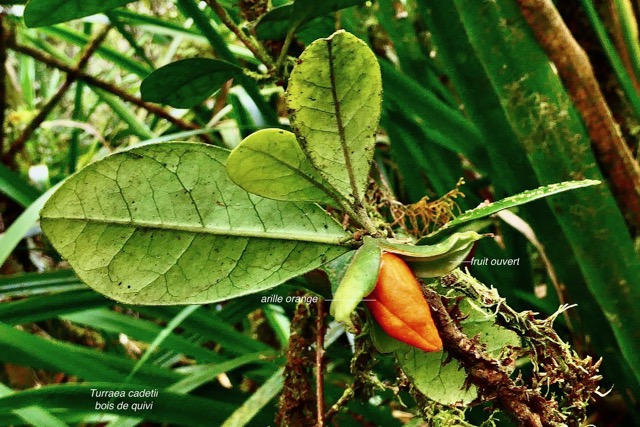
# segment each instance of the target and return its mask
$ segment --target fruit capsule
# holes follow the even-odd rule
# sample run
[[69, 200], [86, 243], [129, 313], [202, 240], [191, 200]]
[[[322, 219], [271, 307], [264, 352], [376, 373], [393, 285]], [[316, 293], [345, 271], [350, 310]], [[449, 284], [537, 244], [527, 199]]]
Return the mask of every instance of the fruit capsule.
[[397, 340], [418, 348], [427, 352], [434, 352], [442, 350], [442, 342], [432, 318], [429, 306], [423, 295], [418, 282], [411, 270], [402, 259], [391, 253], [386, 252], [382, 254], [378, 279], [375, 289], [367, 296], [366, 305], [371, 314], [386, 333]]

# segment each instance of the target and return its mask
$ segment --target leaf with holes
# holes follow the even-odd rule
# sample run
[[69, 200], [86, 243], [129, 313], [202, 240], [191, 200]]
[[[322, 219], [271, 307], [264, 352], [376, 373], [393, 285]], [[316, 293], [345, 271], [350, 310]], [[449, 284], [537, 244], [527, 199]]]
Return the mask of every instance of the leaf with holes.
[[366, 186], [375, 143], [374, 135], [380, 115], [382, 86], [379, 67], [375, 56], [365, 43], [353, 35], [343, 31], [338, 31], [328, 38], [315, 41], [302, 54], [292, 72], [287, 91], [287, 102], [293, 127], [303, 149], [320, 174], [341, 194], [352, 203], [361, 201]]
[[264, 290], [311, 270], [349, 250], [342, 242], [349, 237], [340, 225], [314, 204], [274, 201], [249, 194], [230, 181], [224, 167], [229, 152], [212, 146], [190, 143], [166, 143], [144, 146], [110, 156], [87, 167], [69, 179], [48, 201], [41, 213], [41, 227], [60, 254], [66, 258], [82, 280], [99, 292], [119, 301], [137, 304], [179, 304], [210, 303]]

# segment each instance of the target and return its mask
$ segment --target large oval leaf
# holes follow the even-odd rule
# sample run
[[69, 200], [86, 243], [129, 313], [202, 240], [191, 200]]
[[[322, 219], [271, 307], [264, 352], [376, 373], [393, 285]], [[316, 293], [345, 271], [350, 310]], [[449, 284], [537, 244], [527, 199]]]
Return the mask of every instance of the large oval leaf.
[[328, 38], [315, 41], [301, 55], [290, 77], [287, 98], [292, 124], [302, 146], [312, 163], [329, 183], [348, 200], [360, 201], [367, 182], [375, 142], [374, 137], [381, 110], [381, 94], [382, 88], [380, 70], [375, 56], [365, 43], [353, 35], [340, 30]]
[[336, 205], [337, 195], [318, 173], [300, 147], [294, 134], [280, 129], [264, 129], [250, 135], [241, 142], [231, 153], [226, 164], [227, 172], [232, 181], [247, 191], [261, 196], [277, 200], [322, 202]]
[[232, 78], [242, 74], [242, 69], [228, 62], [207, 58], [190, 58], [171, 63], [156, 70], [143, 80], [140, 90], [143, 98], [148, 101], [170, 105], [179, 108], [190, 108], [199, 104], [216, 92], [226, 82]]
[[70, 178], [49, 200], [42, 211], [42, 228], [58, 251], [67, 259], [80, 278], [96, 290], [120, 301], [139, 304], [185, 304], [214, 302], [267, 289], [317, 267], [350, 249], [339, 244], [347, 236], [340, 226], [316, 205], [274, 201], [249, 194], [231, 182], [223, 168], [229, 152], [211, 146], [187, 143], [167, 143], [140, 147], [108, 157], [89, 166]]

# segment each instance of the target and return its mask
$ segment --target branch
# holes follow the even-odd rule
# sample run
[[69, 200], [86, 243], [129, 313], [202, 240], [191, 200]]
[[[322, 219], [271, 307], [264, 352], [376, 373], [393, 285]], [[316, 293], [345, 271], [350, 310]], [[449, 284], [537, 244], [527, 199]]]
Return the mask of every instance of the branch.
[[557, 403], [546, 399], [537, 391], [516, 385], [500, 362], [483, 353], [475, 341], [470, 339], [460, 331], [450, 316], [438, 293], [423, 285], [423, 293], [432, 310], [433, 318], [442, 339], [444, 348], [450, 356], [458, 360], [467, 372], [469, 381], [478, 387], [480, 395], [486, 399], [495, 399], [498, 407], [510, 414], [518, 421], [519, 425], [527, 427], [557, 427], [565, 425], [562, 415], [557, 411]]
[[605, 175], [609, 177], [613, 192], [619, 205], [627, 218], [635, 227], [640, 228], [640, 167], [633, 157], [605, 100], [595, 77], [588, 57], [570, 32], [551, 0], [517, 0], [522, 13], [540, 44], [556, 67], [559, 75], [582, 117], [594, 146], [595, 153]]
[[316, 359], [315, 363], [316, 375], [316, 394], [317, 420], [316, 427], [324, 427], [324, 418], [325, 412], [324, 408], [325, 404], [324, 391], [324, 366], [323, 362], [324, 354], [324, 349], [325, 321], [326, 314], [324, 305], [325, 303], [324, 299], [320, 298], [316, 304], [317, 308], [316, 327]]
[[236, 24], [223, 6], [219, 4], [217, 0], [204, 0], [211, 8], [225, 26], [236, 35], [236, 36], [253, 54], [256, 58], [266, 65], [270, 72], [275, 70], [275, 65], [272, 59], [265, 51], [259, 43], [252, 37], [244, 33]]
[[[4, 161], [11, 162], [15, 155], [22, 150], [26, 142], [40, 125], [45, 121], [47, 117], [64, 96], [76, 79], [73, 74], [68, 74], [65, 80], [58, 90], [41, 109], [31, 122], [25, 128], [21, 134], [11, 145], [8, 150], [4, 155]], [[112, 26], [106, 26], [98, 34], [86, 47], [82, 53], [74, 69], [77, 72], [85, 68], [89, 60], [97, 50], [105, 39]]]
[[292, 319], [288, 346], [286, 350], [286, 362], [284, 374], [284, 383], [279, 403], [279, 410], [275, 420], [275, 425], [282, 426], [311, 426], [315, 424], [313, 411], [314, 399], [312, 393], [310, 375], [314, 364], [312, 353], [313, 343], [316, 338], [315, 333], [314, 309], [316, 305], [309, 305], [302, 301], [296, 307], [295, 313]]
[[557, 312], [545, 319], [537, 319], [532, 311], [517, 312], [505, 303], [504, 299], [500, 297], [495, 289], [488, 288], [471, 276], [459, 270], [455, 270], [440, 280], [441, 286], [459, 292], [475, 301], [481, 301], [485, 309], [500, 314], [496, 318], [497, 324], [514, 331], [527, 341], [533, 366], [532, 385], [537, 391], [542, 386], [547, 387], [556, 386], [563, 396], [557, 396], [555, 400], [560, 402], [560, 407], [557, 411], [564, 417], [567, 425], [580, 426], [586, 417], [586, 409], [599, 389], [599, 383], [602, 377], [597, 373], [602, 360], [595, 361], [589, 356], [582, 358], [566, 343], [559, 337], [553, 326], [555, 319], [570, 307], [565, 305], [560, 307]]
[[354, 396], [354, 385], [352, 385], [347, 387], [340, 398], [332, 406], [326, 413], [323, 420], [327, 423], [330, 423], [332, 419]]
[[[48, 54], [28, 46], [13, 43], [10, 46], [13, 50], [31, 57], [51, 67], [61, 70], [69, 75], [74, 76], [76, 80], [84, 82], [91, 86], [98, 88], [110, 93], [127, 102], [144, 109], [153, 114], [168, 121], [177, 127], [186, 130], [197, 130], [202, 128], [196, 124], [183, 120], [172, 115], [167, 111], [159, 106], [145, 101], [128, 93], [114, 85], [96, 78], [64, 63], [60, 61]], [[204, 142], [211, 143], [211, 138], [207, 135], [200, 136]]]
[[0, 153], [2, 153], [4, 146], [4, 127], [6, 108], [6, 87], [5, 83], [6, 77], [6, 62], [7, 56], [6, 47], [7, 43], [6, 39], [8, 36], [4, 26], [4, 15], [0, 13]]

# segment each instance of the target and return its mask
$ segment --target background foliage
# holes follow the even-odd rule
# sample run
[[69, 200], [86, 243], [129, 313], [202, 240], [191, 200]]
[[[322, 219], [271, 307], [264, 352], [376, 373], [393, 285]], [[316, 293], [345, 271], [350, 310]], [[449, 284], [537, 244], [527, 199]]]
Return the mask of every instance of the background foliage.
[[[263, 425], [277, 414], [277, 396], [283, 387], [282, 372], [295, 304], [264, 304], [254, 295], [215, 305], [177, 307], [143, 307], [115, 304], [85, 287], [42, 237], [37, 222], [39, 210], [55, 184], [82, 167], [110, 153], [139, 144], [173, 140], [201, 141], [231, 148], [248, 135], [264, 127], [289, 128], [282, 96], [293, 61], [281, 52], [298, 57], [305, 45], [342, 27], [370, 44], [382, 68], [384, 95], [382, 128], [377, 137], [376, 165], [404, 203], [445, 195], [464, 177], [462, 210], [541, 185], [572, 179], [607, 179], [610, 185], [588, 192], [571, 192], [518, 208], [517, 213], [532, 229], [513, 219], [494, 225], [499, 239], [479, 242], [475, 258], [520, 258], [519, 268], [472, 266], [473, 275], [498, 288], [513, 306], [551, 315], [561, 303], [578, 304], [557, 322], [559, 330], [580, 354], [603, 358], [604, 389], [614, 386], [610, 394], [592, 405], [590, 421], [597, 425], [628, 425], [639, 422], [640, 376], [640, 267], [636, 234], [638, 222], [636, 177], [611, 167], [574, 97], [571, 88], [585, 86], [584, 65], [573, 57], [574, 80], [566, 80], [561, 63], [549, 64], [554, 51], [543, 43], [546, 30], [565, 38], [551, 26], [528, 26], [527, 1], [409, 0], [293, 2], [274, 1], [268, 14], [262, 1], [84, 1], [81, 7], [58, 7], [59, 1], [32, 0], [25, 9], [2, 1], [0, 59], [4, 90], [0, 92], [0, 117], [4, 122], [0, 143], [0, 226], [5, 231], [0, 236], [0, 359], [4, 364], [0, 389], [0, 425], [54, 426], [96, 422], [134, 426], [145, 420], [180, 425]], [[611, 109], [629, 151], [637, 154], [640, 73], [636, 5], [628, 1], [599, 2], [573, 0], [557, 4], [575, 39], [586, 49], [605, 98], [597, 106]], [[338, 418], [340, 425], [401, 425], [409, 420], [417, 404], [403, 395], [400, 407], [388, 389], [365, 401], [353, 400]], [[100, 382], [105, 388], [163, 388], [152, 412], [95, 411], [90, 389]], [[335, 403], [350, 382], [351, 345], [342, 328], [331, 323], [327, 338], [326, 400]], [[325, 281], [320, 274], [300, 277], [267, 293], [284, 295]], [[246, 44], [223, 21], [241, 23], [262, 42]], [[391, 358], [381, 357], [376, 369], [383, 381], [396, 377]], [[620, 173], [631, 184], [627, 194], [618, 188]]]

